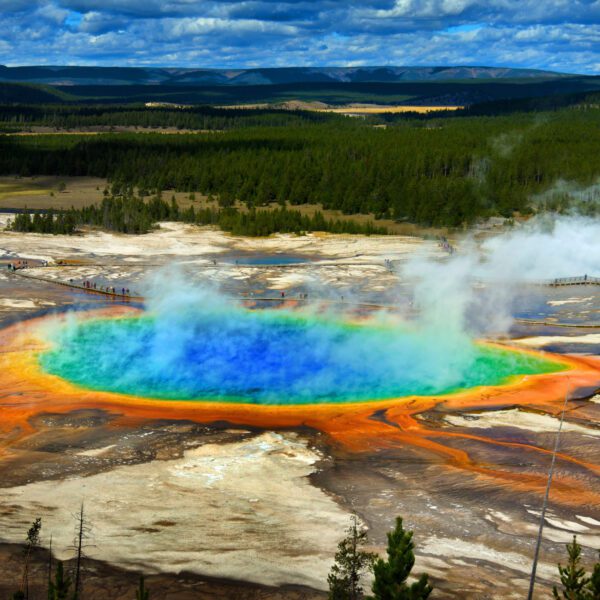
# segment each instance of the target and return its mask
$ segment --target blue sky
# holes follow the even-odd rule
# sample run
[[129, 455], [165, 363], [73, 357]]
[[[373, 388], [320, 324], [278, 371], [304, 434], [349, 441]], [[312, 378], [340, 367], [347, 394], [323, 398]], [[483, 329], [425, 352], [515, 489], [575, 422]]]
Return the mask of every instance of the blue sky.
[[600, 75], [600, 0], [354, 0], [290, 0], [283, 2], [263, 0], [75, 0], [0, 0], [0, 63], [10, 65], [36, 64], [131, 65], [234, 68], [263, 66], [390, 65], [439, 65], [460, 64], [526, 67]]

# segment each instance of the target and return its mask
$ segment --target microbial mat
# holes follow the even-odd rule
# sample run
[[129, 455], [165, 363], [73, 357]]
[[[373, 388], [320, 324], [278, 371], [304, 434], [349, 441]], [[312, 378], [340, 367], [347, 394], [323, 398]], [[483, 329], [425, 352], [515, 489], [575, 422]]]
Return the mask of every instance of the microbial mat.
[[[0, 401], [0, 455], [18, 446], [46, 424], [47, 415], [92, 414], [111, 415], [106, 427], [121, 431], [160, 420], [205, 423], [222, 423], [265, 430], [307, 428], [324, 433], [329, 443], [355, 453], [400, 452], [404, 458], [408, 449], [430, 454], [435, 465], [448, 465], [454, 478], [458, 470], [501, 483], [514, 491], [544, 493], [549, 451], [518, 434], [466, 430], [421, 417], [435, 411], [437, 415], [485, 413], [509, 407], [554, 416], [563, 408], [565, 394], [575, 389], [597, 389], [600, 367], [597, 357], [566, 357], [486, 343], [475, 343], [461, 332], [408, 327], [390, 315], [376, 315], [356, 321], [334, 313], [320, 314], [303, 310], [249, 310], [205, 297], [204, 301], [155, 303], [150, 312], [119, 306], [79, 314], [36, 319], [0, 330], [0, 344], [3, 348], [0, 388], [8, 391]], [[553, 484], [553, 501], [570, 506], [597, 506], [600, 500], [589, 479], [580, 479], [583, 472], [598, 476], [599, 468], [587, 455], [573, 456], [560, 452], [556, 459], [576, 470], [557, 477]], [[494, 456], [515, 457], [518, 449], [518, 468], [495, 463]], [[587, 419], [594, 405], [579, 405], [578, 416]], [[527, 461], [522, 464], [520, 452], [526, 453]]]
[[84, 388], [154, 399], [246, 403], [269, 405], [295, 405], [361, 402], [417, 395], [426, 396], [449, 393], [480, 386], [492, 386], [508, 382], [513, 376], [556, 372], [564, 369], [563, 365], [538, 355], [473, 342], [463, 335], [445, 336], [441, 333], [410, 329], [396, 322], [372, 321], [353, 323], [341, 319], [284, 311], [256, 311], [228, 308], [175, 315], [138, 315], [121, 318], [98, 318], [60, 325], [49, 334], [51, 348], [38, 356], [42, 370]]

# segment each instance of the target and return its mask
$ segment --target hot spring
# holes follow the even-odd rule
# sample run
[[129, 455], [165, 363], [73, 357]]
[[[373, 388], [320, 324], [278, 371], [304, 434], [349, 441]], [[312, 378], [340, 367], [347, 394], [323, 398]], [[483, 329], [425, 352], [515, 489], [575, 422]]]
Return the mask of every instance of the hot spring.
[[52, 347], [39, 355], [41, 369], [84, 388], [163, 400], [247, 403], [267, 405], [299, 405], [372, 401], [416, 395], [427, 396], [450, 393], [474, 387], [504, 384], [514, 376], [561, 371], [565, 366], [541, 356], [473, 342], [465, 337], [446, 339], [443, 333], [417, 331], [395, 322], [377, 320], [354, 323], [335, 317], [325, 317], [289, 311], [251, 311], [240, 308], [227, 307], [206, 311], [187, 310], [173, 315], [140, 314], [123, 318], [95, 318], [57, 326], [48, 335]]

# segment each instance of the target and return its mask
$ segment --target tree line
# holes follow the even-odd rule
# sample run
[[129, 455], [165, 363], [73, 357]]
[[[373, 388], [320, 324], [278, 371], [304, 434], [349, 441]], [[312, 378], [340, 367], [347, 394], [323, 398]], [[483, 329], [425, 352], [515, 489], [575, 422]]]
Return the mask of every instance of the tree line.
[[147, 107], [142, 103], [123, 105], [105, 105], [99, 104], [85, 105], [35, 104], [10, 104], [0, 105], [0, 129], [20, 129], [33, 126], [43, 126], [61, 129], [77, 129], [93, 127], [121, 127], [166, 128], [184, 130], [222, 130], [261, 126], [269, 127], [299, 126], [306, 124], [333, 121], [341, 124], [345, 118], [335, 114], [310, 111], [293, 111], [268, 107], [255, 109], [233, 108], [223, 108], [208, 106], [161, 106]]
[[386, 228], [374, 225], [372, 221], [361, 223], [349, 220], [327, 219], [320, 210], [311, 215], [306, 215], [297, 210], [281, 207], [268, 210], [252, 209], [244, 211], [235, 207], [219, 208], [210, 207], [197, 209], [192, 206], [182, 210], [173, 198], [170, 204], [157, 195], [148, 200], [128, 194], [108, 196], [99, 204], [77, 209], [50, 210], [43, 214], [24, 211], [16, 214], [9, 226], [9, 230], [26, 233], [63, 234], [71, 235], [77, 233], [83, 226], [98, 227], [108, 231], [130, 234], [146, 234], [156, 227], [157, 222], [168, 220], [200, 225], [214, 225], [235, 235], [256, 236], [267, 236], [277, 232], [299, 234], [316, 231], [370, 235], [388, 233]]
[[277, 127], [246, 127], [214, 135], [108, 134], [92, 136], [0, 136], [0, 174], [90, 176], [107, 178], [114, 184], [158, 191], [171, 189], [215, 196], [224, 208], [240, 200], [251, 209], [277, 202], [283, 205], [321, 204], [324, 209], [337, 209], [348, 215], [358, 213], [433, 226], [459, 227], [473, 223], [476, 219], [497, 215], [508, 217], [531, 214], [540, 209], [532, 198], [552, 188], [561, 179], [579, 186], [591, 186], [600, 176], [600, 165], [596, 159], [600, 152], [600, 109], [583, 111], [566, 110], [550, 113], [524, 114], [494, 117], [471, 117], [400, 121], [381, 130], [359, 119]]
[[[357, 516], [353, 515], [345, 536], [339, 543], [327, 580], [329, 591], [328, 600], [427, 600], [434, 589], [426, 572], [409, 582], [415, 562], [413, 532], [405, 529], [401, 517], [397, 517], [394, 528], [387, 534], [387, 545], [385, 558], [364, 549], [369, 543], [367, 529], [360, 525]], [[82, 506], [76, 516], [75, 539], [75, 565], [72, 573], [66, 573], [62, 561], [53, 566], [52, 541], [50, 537], [46, 587], [48, 600], [83, 600], [82, 565], [85, 555], [84, 549], [91, 530]], [[582, 550], [574, 535], [572, 542], [567, 544], [567, 563], [558, 565], [560, 586], [553, 586], [553, 599], [558, 600], [600, 600], [600, 561], [596, 562], [589, 576], [582, 564]], [[28, 530], [23, 551], [23, 562], [21, 584], [9, 600], [30, 600], [29, 591], [30, 566], [33, 554], [41, 545], [42, 520], [38, 517]], [[150, 590], [146, 588], [144, 576], [141, 574], [135, 600], [150, 600]], [[364, 580], [367, 573], [372, 573], [371, 595], [365, 593]]]
[[[47, 600], [80, 600], [84, 599], [83, 586], [83, 562], [87, 557], [85, 551], [91, 532], [91, 527], [84, 510], [84, 505], [83, 503], [75, 516], [75, 537], [73, 546], [74, 554], [74, 566], [71, 573], [66, 572], [64, 563], [60, 561], [54, 561], [52, 547], [52, 536], [50, 536], [47, 558], [47, 565], [45, 585]], [[18, 590], [11, 595], [9, 600], [31, 600], [30, 588], [31, 570], [31, 565], [34, 554], [41, 546], [42, 519], [37, 517], [27, 532], [23, 552], [23, 559], [21, 579]], [[149, 600], [149, 592], [145, 586], [145, 579], [141, 574], [135, 600]]]
[[[422, 574], [411, 583], [407, 581], [415, 564], [413, 533], [404, 529], [402, 518], [398, 517], [393, 530], [387, 534], [386, 559], [365, 550], [368, 543], [367, 530], [359, 525], [357, 517], [354, 515], [346, 532], [346, 537], [339, 543], [332, 568], [328, 577], [329, 591], [328, 600], [426, 600], [433, 590], [426, 573]], [[592, 572], [588, 575], [582, 564], [582, 550], [574, 535], [572, 542], [566, 545], [567, 553], [567, 563], [558, 565], [560, 586], [553, 586], [552, 593], [554, 600], [600, 600], [600, 560], [594, 564]], [[364, 588], [364, 579], [368, 572], [372, 572], [371, 595], [366, 594]]]
[[71, 211], [56, 211], [51, 209], [45, 212], [36, 212], [32, 214], [27, 212], [17, 213], [8, 227], [9, 230], [27, 233], [64, 234], [69, 235], [75, 233], [77, 225], [75, 217]]

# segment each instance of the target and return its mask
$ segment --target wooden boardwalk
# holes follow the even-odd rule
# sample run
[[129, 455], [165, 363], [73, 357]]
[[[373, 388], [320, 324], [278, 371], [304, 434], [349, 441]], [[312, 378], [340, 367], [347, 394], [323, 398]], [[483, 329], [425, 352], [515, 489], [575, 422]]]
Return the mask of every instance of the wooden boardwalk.
[[553, 321], [522, 318], [515, 318], [514, 321], [522, 325], [533, 325], [549, 327], [581, 329], [600, 329], [600, 323], [570, 323]]
[[145, 301], [143, 297], [135, 294], [124, 294], [117, 291], [114, 292], [102, 289], [96, 289], [72, 282], [38, 276], [39, 275], [27, 275], [22, 272], [27, 269], [19, 269], [15, 271], [10, 271], [8, 272], [14, 276], [26, 279], [40, 281], [57, 285], [85, 292], [87, 293], [105, 296], [115, 300], [124, 301], [141, 302]]
[[[329, 306], [336, 305], [348, 305], [358, 309], [379, 310], [395, 310], [396, 306], [388, 304], [380, 304], [372, 302], [356, 302], [340, 300], [328, 300], [300, 295], [300, 297], [291, 295], [281, 296], [252, 296], [243, 293], [237, 298], [246, 305], [257, 303], [271, 303], [280, 305], [301, 305], [316, 301], [321, 304]], [[99, 295], [118, 302], [131, 302], [140, 304], [145, 302], [145, 297], [136, 293], [126, 294], [98, 289], [89, 288], [83, 285], [51, 278], [25, 274], [26, 269], [20, 269], [16, 271], [8, 271], [12, 275], [24, 278], [62, 286], [90, 294]], [[600, 323], [569, 323], [523, 318], [514, 318], [515, 322], [524, 325], [530, 325], [547, 326], [561, 328], [600, 328]], [[577, 277], [557, 281], [566, 281], [574, 283], [553, 283], [557, 280], [543, 284], [552, 286], [569, 285], [600, 285], [600, 278], [591, 278]], [[578, 283], [581, 279], [584, 283]]]
[[596, 277], [592, 277], [586, 275], [582, 276], [563, 278], [557, 278], [544, 283], [553, 287], [567, 286], [582, 285], [600, 285], [600, 278]]
[[[133, 293], [122, 293], [116, 287], [114, 293], [109, 286], [99, 289], [76, 283], [38, 275], [24, 274], [30, 268], [42, 267], [41, 261], [32, 260], [30, 264], [23, 265], [13, 271], [8, 270], [9, 274], [27, 279], [35, 280], [65, 287], [91, 294], [99, 295], [115, 301], [141, 303], [145, 302], [145, 298], [134, 291]], [[583, 275], [583, 276], [560, 278], [535, 282], [535, 284], [553, 287], [591, 285], [600, 285], [600, 278]], [[293, 296], [264, 296], [258, 297], [242, 294], [239, 298], [245, 303], [264, 302], [285, 304], [292, 303], [306, 303], [309, 299], [302, 294]], [[358, 307], [377, 309], [394, 309], [392, 305], [382, 305], [371, 302], [344, 302], [343, 296], [340, 301], [336, 301], [321, 299], [315, 299], [324, 304], [351, 304]], [[561, 327], [599, 327], [595, 324], [587, 325], [564, 324], [518, 318], [514, 320], [523, 324], [531, 324]], [[277, 267], [308, 266], [304, 263], [276, 265]], [[254, 268], [266, 267], [271, 268], [275, 265], [237, 265], [242, 267], [247, 266]], [[377, 265], [392, 270], [391, 261], [387, 261], [384, 265], [377, 263]], [[60, 264], [61, 267], [76, 266], [72, 265]], [[23, 264], [23, 260], [19, 259], [17, 262]], [[206, 266], [214, 268], [214, 264]]]
[[[296, 295], [254, 296], [243, 293], [237, 297], [245, 304], [260, 302], [264, 302], [278, 304], [292, 304], [296, 305], [303, 304], [307, 304], [315, 300], [323, 305], [346, 305], [372, 309], [393, 309], [397, 307], [391, 305], [387, 305], [370, 302], [355, 302], [344, 300], [342, 296], [340, 300], [330, 300], [321, 298], [309, 297], [303, 294]], [[43, 277], [36, 275], [27, 275], [23, 272], [27, 269], [19, 269], [15, 271], [8, 271], [11, 275], [25, 279], [44, 282], [61, 286], [84, 292], [89, 294], [100, 295], [116, 301], [125, 302], [144, 303], [146, 298], [135, 292], [128, 294], [123, 294], [118, 291], [113, 292], [102, 289], [98, 289], [90, 288], [84, 285], [56, 279]]]

